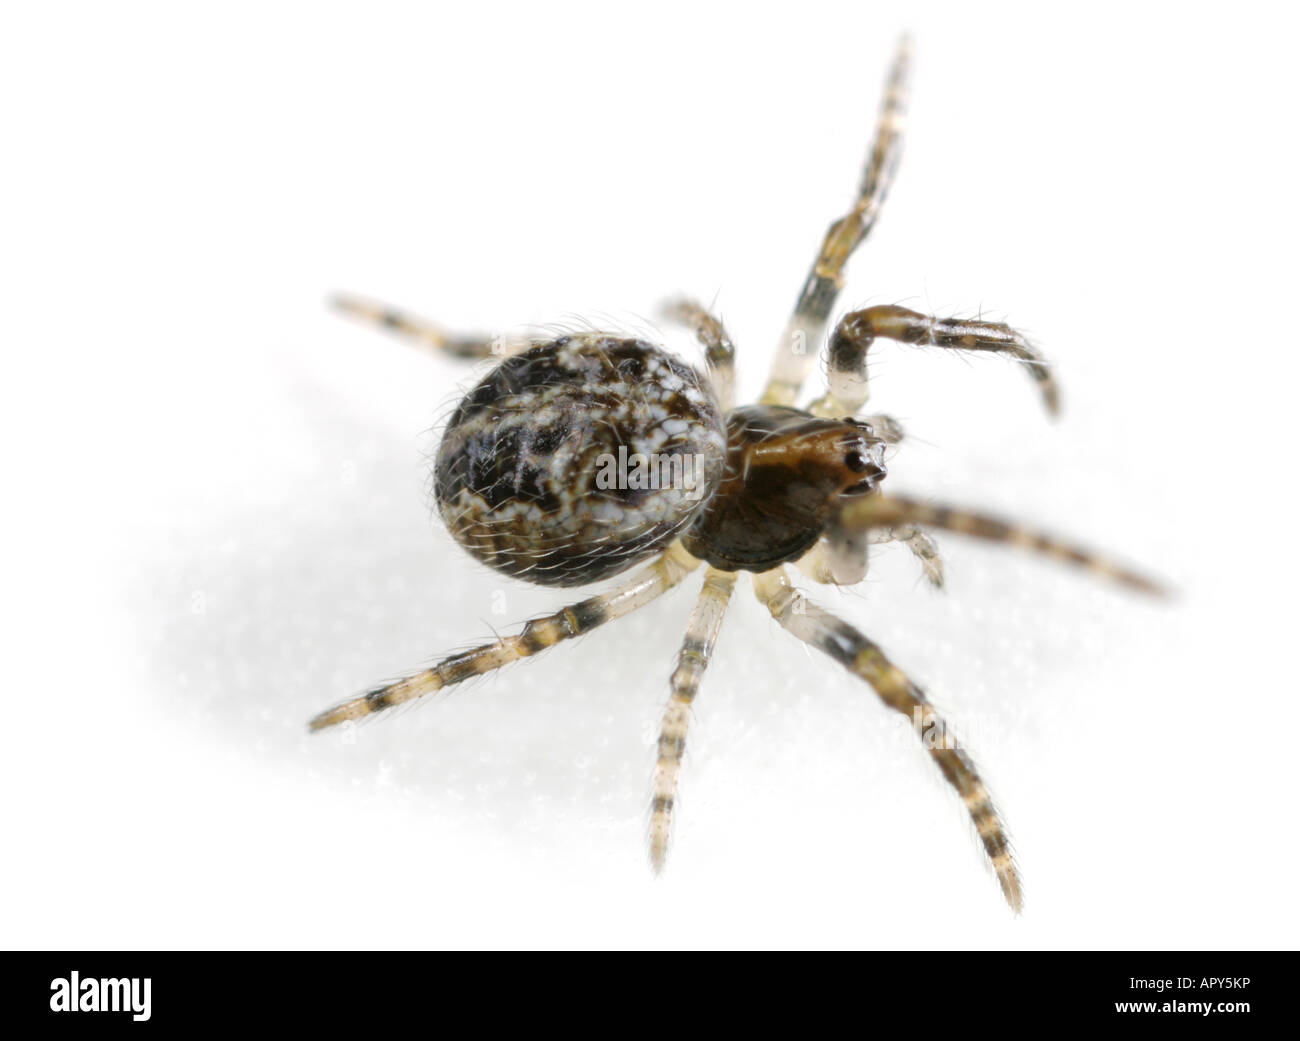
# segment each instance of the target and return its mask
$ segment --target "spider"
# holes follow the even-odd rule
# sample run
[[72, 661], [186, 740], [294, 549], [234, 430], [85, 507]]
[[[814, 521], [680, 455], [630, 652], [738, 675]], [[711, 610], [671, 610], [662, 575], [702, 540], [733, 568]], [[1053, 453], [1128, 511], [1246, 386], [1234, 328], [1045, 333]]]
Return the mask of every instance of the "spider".
[[[526, 623], [519, 632], [445, 658], [431, 667], [338, 704], [311, 720], [312, 732], [386, 710], [526, 658], [629, 614], [658, 598], [703, 566], [703, 580], [674, 669], [657, 745], [648, 836], [651, 865], [657, 875], [665, 865], [692, 708], [740, 573], [751, 572], [754, 593], [781, 626], [867, 683], [887, 706], [911, 718], [940, 771], [966, 806], [1007, 902], [1016, 913], [1022, 908], [1022, 886], [1003, 822], [968, 752], [954, 740], [922, 690], [867, 636], [808, 599], [792, 582], [790, 563], [816, 583], [850, 585], [865, 578], [870, 544], [897, 540], [911, 548], [932, 584], [943, 585], [943, 565], [927, 529], [942, 529], [1035, 550], [1152, 594], [1157, 584], [1087, 550], [984, 514], [882, 493], [885, 449], [903, 439], [902, 427], [887, 415], [860, 416], [868, 395], [868, 353], [876, 340], [1006, 355], [1025, 366], [1051, 415], [1059, 411], [1059, 392], [1050, 368], [1025, 336], [1005, 324], [931, 317], [899, 306], [874, 306], [844, 314], [827, 340], [828, 388], [805, 409], [795, 407], [809, 370], [841, 289], [846, 261], [871, 231], [895, 175], [900, 153], [911, 48], [904, 37], [893, 59], [870, 153], [852, 207], [830, 225], [778, 346], [769, 380], [757, 405], [733, 405], [735, 347], [720, 321], [697, 303], [682, 299], [667, 305], [664, 316], [691, 329], [706, 354], [704, 374], [654, 344], [609, 332], [584, 332], [543, 339], [451, 335], [431, 323], [356, 297], [335, 298], [339, 309], [461, 358], [499, 360], [452, 413], [433, 467], [435, 499], [445, 525], [468, 553], [500, 572], [543, 586], [571, 587], [620, 575], [641, 562], [646, 565], [611, 589]], [[691, 467], [654, 469], [654, 461], [690, 461]], [[608, 480], [611, 459], [621, 480]]]

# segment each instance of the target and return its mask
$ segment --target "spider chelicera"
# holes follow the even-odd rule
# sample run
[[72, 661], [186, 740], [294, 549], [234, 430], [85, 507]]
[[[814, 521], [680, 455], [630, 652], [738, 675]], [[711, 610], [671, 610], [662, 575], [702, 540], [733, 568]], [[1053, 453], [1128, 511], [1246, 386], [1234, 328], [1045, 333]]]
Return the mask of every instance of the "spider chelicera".
[[842, 286], [845, 263], [873, 226], [895, 173], [900, 151], [909, 57], [906, 39], [895, 54], [871, 152], [852, 208], [829, 227], [776, 353], [772, 372], [758, 405], [733, 405], [734, 347], [721, 322], [694, 301], [676, 301], [665, 314], [691, 328], [707, 354], [707, 376], [652, 343], [612, 333], [582, 332], [543, 340], [453, 336], [422, 320], [350, 296], [335, 300], [341, 309], [463, 358], [499, 358], [499, 364], [460, 402], [444, 433], [434, 469], [434, 493], [443, 522], [466, 551], [498, 571], [536, 584], [570, 587], [608, 578], [649, 562], [612, 589], [528, 622], [519, 632], [443, 659], [436, 665], [342, 703], [311, 720], [312, 731], [358, 719], [502, 667], [629, 614], [665, 593], [703, 565], [704, 578], [673, 673], [658, 743], [649, 826], [650, 858], [656, 873], [664, 865], [692, 707], [740, 573], [751, 572], [754, 592], [781, 626], [867, 682], [886, 705], [913, 720], [939, 770], [964, 801], [1009, 906], [1019, 911], [1023, 892], [1003, 823], [968, 753], [953, 739], [925, 695], [868, 637], [809, 600], [792, 585], [789, 563], [816, 582], [847, 586], [865, 578], [870, 543], [901, 540], [913, 551], [933, 584], [942, 585], [943, 566], [927, 529], [944, 529], [1036, 550], [1150, 593], [1160, 591], [1151, 580], [1068, 543], [982, 514], [881, 493], [885, 448], [903, 438], [899, 424], [886, 415], [859, 416], [868, 395], [867, 355], [875, 340], [1005, 354], [1019, 361], [1037, 384], [1049, 413], [1057, 413], [1060, 397], [1050, 369], [1024, 336], [1005, 324], [936, 318], [896, 306], [874, 306], [844, 315], [827, 340], [828, 390], [803, 410], [795, 406]]

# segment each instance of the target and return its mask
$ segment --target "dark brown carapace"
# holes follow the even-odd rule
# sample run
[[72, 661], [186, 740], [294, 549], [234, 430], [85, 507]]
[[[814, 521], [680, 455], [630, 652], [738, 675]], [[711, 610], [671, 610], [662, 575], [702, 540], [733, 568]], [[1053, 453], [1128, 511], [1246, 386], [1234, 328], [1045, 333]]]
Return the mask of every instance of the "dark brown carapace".
[[683, 545], [693, 555], [722, 570], [763, 572], [800, 558], [831, 528], [838, 529], [838, 513], [843, 501], [873, 492], [886, 473], [883, 456], [885, 442], [866, 421], [819, 418], [793, 408], [760, 405], [737, 408], [727, 417], [728, 455], [725, 477], [683, 537]]

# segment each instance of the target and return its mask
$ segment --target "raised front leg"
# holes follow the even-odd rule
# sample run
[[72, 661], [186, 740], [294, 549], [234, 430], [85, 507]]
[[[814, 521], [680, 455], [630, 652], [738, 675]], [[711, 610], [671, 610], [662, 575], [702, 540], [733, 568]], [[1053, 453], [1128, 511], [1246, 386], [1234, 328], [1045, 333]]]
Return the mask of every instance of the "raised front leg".
[[905, 36], [897, 46], [878, 119], [875, 139], [854, 201], [848, 213], [830, 225], [776, 351], [769, 380], [759, 402], [766, 404], [794, 406], [814, 358], [818, 355], [828, 320], [843, 283], [844, 266], [853, 252], [869, 233], [892, 184], [901, 152], [910, 61], [910, 42]]
[[960, 350], [1000, 353], [1020, 360], [1038, 385], [1049, 414], [1057, 415], [1060, 405], [1059, 388], [1046, 361], [1021, 333], [1006, 324], [932, 317], [898, 306], [885, 304], [850, 313], [840, 321], [831, 337], [828, 349], [829, 388], [827, 397], [818, 403], [819, 408], [849, 416], [861, 408], [869, 396], [868, 352], [878, 337], [902, 343]]

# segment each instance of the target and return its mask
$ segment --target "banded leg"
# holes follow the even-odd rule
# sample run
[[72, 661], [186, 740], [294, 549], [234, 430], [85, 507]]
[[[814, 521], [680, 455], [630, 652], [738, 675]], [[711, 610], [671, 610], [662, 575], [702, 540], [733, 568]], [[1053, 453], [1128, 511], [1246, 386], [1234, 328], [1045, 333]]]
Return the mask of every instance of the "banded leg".
[[936, 588], [944, 588], [944, 566], [935, 541], [924, 531], [912, 525], [898, 527], [870, 530], [869, 541], [875, 544], [894, 542], [903, 542], [920, 563], [927, 580]]
[[724, 415], [733, 408], [735, 368], [735, 348], [722, 323], [697, 302], [689, 299], [672, 300], [664, 306], [663, 313], [666, 318], [686, 326], [692, 330], [705, 351], [711, 381]]
[[807, 601], [791, 584], [782, 568], [755, 577], [755, 592], [781, 626], [807, 644], [828, 655], [871, 686], [886, 706], [910, 718], [926, 748], [947, 781], [963, 799], [1008, 905], [1018, 913], [1023, 903], [1021, 881], [1011, 853], [1006, 829], [969, 755], [960, 747], [922, 691], [863, 634], [825, 610]]
[[361, 320], [381, 326], [442, 353], [465, 359], [505, 358], [521, 352], [531, 346], [532, 342], [525, 337], [514, 335], [453, 335], [435, 324], [383, 304], [344, 294], [339, 294], [332, 297], [330, 302], [335, 309]]
[[826, 401], [835, 403], [845, 415], [855, 414], [869, 395], [867, 353], [877, 338], [887, 338], [901, 343], [1006, 354], [1021, 361], [1038, 385], [1049, 415], [1058, 415], [1060, 407], [1059, 388], [1045, 360], [1023, 335], [1006, 324], [931, 317], [899, 306], [881, 305], [850, 313], [841, 320], [832, 334], [828, 349], [829, 385]]
[[391, 708], [538, 653], [562, 641], [582, 635], [603, 624], [622, 617], [647, 604], [676, 585], [701, 563], [677, 543], [673, 543], [659, 558], [615, 589], [566, 607], [553, 614], [527, 622], [521, 632], [448, 657], [432, 667], [339, 704], [314, 717], [308, 726], [312, 732]]
[[724, 572], [710, 567], [706, 573], [703, 587], [691, 617], [671, 680], [671, 694], [662, 722], [657, 749], [657, 760], [653, 781], [649, 840], [651, 864], [656, 874], [662, 871], [670, 841], [676, 792], [685, 749], [693, 702], [710, 659], [737, 576], [737, 572]]
[[897, 45], [878, 118], [874, 142], [853, 204], [847, 214], [830, 225], [777, 349], [769, 379], [759, 403], [794, 406], [813, 360], [817, 356], [831, 311], [841, 289], [846, 261], [872, 228], [893, 181], [901, 153], [910, 60], [910, 41], [904, 36]]
[[843, 507], [839, 515], [841, 522], [847, 526], [868, 529], [888, 529], [911, 525], [942, 529], [978, 538], [1005, 543], [1036, 552], [1079, 567], [1147, 594], [1159, 596], [1166, 595], [1166, 590], [1154, 580], [1091, 551], [1066, 542], [1053, 536], [987, 515], [943, 505], [933, 505], [902, 497], [873, 494], [853, 501]]

